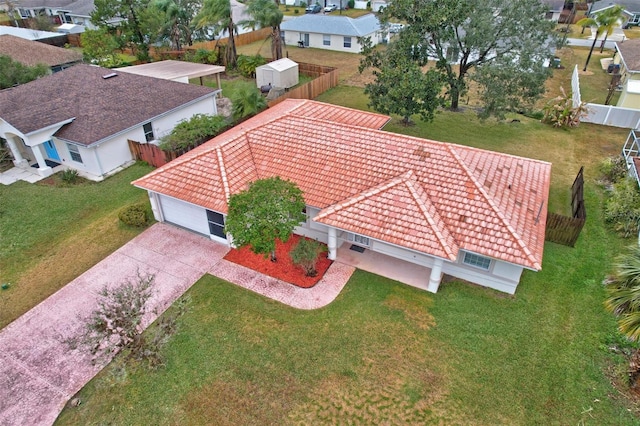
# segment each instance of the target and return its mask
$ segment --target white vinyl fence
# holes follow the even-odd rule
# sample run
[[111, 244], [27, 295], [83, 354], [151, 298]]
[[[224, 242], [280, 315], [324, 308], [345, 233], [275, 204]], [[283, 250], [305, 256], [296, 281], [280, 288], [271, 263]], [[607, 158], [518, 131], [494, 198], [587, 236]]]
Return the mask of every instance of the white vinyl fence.
[[[640, 110], [592, 103], [587, 103], [588, 112], [585, 116], [581, 118], [581, 122], [585, 122], [603, 125], [634, 129], [640, 127]], [[580, 105], [581, 101], [578, 68], [576, 64], [573, 71], [571, 84], [572, 86], [572, 99], [574, 107]]]

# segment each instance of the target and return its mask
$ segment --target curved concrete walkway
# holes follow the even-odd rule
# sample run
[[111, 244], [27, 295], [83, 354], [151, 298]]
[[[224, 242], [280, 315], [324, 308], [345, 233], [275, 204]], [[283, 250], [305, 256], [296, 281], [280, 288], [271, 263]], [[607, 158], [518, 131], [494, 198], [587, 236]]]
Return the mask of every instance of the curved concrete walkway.
[[[150, 302], [153, 309], [162, 312], [207, 272], [270, 298], [300, 309], [315, 309], [329, 304], [340, 292], [354, 271], [353, 267], [334, 262], [320, 282], [311, 289], [299, 288], [222, 259], [229, 249], [208, 239], [169, 225], [157, 223], [31, 310], [0, 331], [0, 425], [49, 425], [53, 423], [68, 400], [102, 369], [103, 365], [93, 366], [88, 357], [76, 351], [70, 351], [62, 341], [78, 332], [82, 324], [79, 318], [87, 315], [96, 308], [97, 293], [106, 285], [116, 284], [136, 275], [136, 271], [155, 274], [155, 292]], [[145, 327], [156, 319], [157, 314], [149, 314], [144, 321]]]

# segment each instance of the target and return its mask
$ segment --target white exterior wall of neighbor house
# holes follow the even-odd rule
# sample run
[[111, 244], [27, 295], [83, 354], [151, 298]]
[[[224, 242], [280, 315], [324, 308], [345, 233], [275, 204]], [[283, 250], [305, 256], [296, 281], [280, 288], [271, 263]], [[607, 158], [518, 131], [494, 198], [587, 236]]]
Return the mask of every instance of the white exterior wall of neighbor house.
[[[344, 47], [344, 40], [345, 36], [327, 34], [330, 38], [329, 45], [324, 45], [325, 34], [313, 33], [309, 33], [309, 47], [330, 50], [355, 53], [360, 53], [362, 47], [358, 41], [358, 37], [354, 36], [350, 36], [351, 47]], [[304, 40], [303, 33], [296, 31], [285, 31], [285, 44], [296, 46], [300, 40]], [[381, 43], [384, 37], [379, 33], [374, 33], [369, 35], [373, 45]]]
[[[77, 147], [78, 152], [81, 156], [82, 162], [75, 161], [72, 156], [67, 142], [56, 138], [52, 138], [63, 164], [70, 168], [78, 170], [82, 176], [88, 179], [98, 181], [131, 164], [134, 159], [128, 144], [128, 139], [143, 143], [147, 142], [146, 140], [142, 122], [140, 126], [106, 139], [98, 144], [87, 147], [82, 145], [71, 144]], [[197, 113], [210, 114], [217, 114], [215, 98], [209, 97], [184, 108], [179, 109], [151, 121], [154, 136], [156, 140], [167, 134], [180, 122], [190, 118]]]

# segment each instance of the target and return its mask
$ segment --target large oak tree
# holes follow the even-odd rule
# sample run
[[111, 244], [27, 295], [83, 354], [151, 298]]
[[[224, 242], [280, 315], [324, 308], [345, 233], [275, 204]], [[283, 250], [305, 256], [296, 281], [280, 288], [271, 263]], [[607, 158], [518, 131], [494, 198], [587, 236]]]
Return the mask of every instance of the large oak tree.
[[[509, 101], [493, 102], [492, 108], [511, 106], [515, 103], [532, 101], [531, 96], [542, 93], [542, 86], [548, 73], [543, 64], [551, 56], [558, 39], [554, 32], [554, 23], [544, 19], [547, 7], [539, 0], [520, 0], [515, 2], [508, 0], [394, 0], [382, 12], [382, 21], [404, 21], [407, 25], [399, 32], [397, 40], [390, 43], [388, 49], [400, 49], [404, 55], [423, 67], [430, 61], [441, 74], [447, 102], [452, 110], [458, 110], [460, 99], [468, 90], [470, 79], [477, 77], [475, 70], [484, 69], [477, 81], [482, 95], [487, 89], [482, 86], [495, 81], [496, 74], [510, 80]], [[501, 96], [501, 91], [490, 88], [491, 97]], [[496, 71], [509, 67], [509, 74]], [[516, 96], [519, 92], [515, 87], [522, 87], [522, 96]], [[490, 112], [501, 113], [499, 109]]]

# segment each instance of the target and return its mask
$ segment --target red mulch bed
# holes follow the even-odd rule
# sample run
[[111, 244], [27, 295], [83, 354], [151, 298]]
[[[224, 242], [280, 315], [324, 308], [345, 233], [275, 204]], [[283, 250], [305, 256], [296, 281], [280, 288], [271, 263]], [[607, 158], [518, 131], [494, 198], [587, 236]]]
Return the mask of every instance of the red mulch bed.
[[327, 251], [320, 253], [316, 267], [318, 274], [314, 277], [310, 277], [306, 276], [304, 270], [300, 267], [295, 265], [288, 254], [302, 236], [293, 234], [285, 244], [279, 240], [276, 241], [276, 252], [277, 262], [271, 262], [268, 255], [266, 258], [261, 254], [256, 254], [252, 252], [248, 246], [238, 249], [231, 249], [224, 257], [224, 259], [249, 268], [261, 273], [281, 280], [303, 288], [309, 288], [314, 286], [322, 277], [331, 264], [331, 260], [327, 259]]

